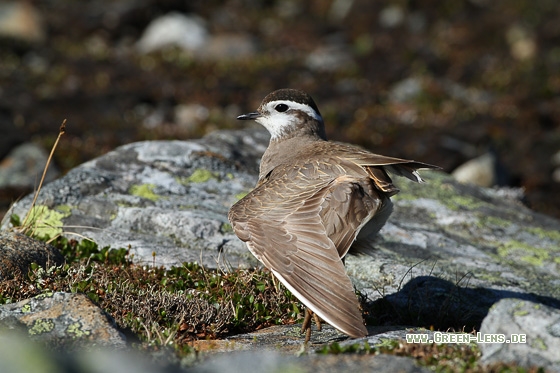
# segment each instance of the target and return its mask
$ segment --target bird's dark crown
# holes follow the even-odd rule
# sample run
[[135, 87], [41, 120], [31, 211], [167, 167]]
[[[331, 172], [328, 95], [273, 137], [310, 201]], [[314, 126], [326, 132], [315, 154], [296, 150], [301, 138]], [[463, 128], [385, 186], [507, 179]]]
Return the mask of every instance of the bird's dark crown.
[[277, 90], [267, 95], [262, 102], [261, 107], [263, 107], [268, 103], [274, 101], [279, 101], [283, 100], [296, 102], [301, 104], [310, 106], [319, 116], [321, 115], [318, 108], [313, 99], [310, 95], [303, 91], [295, 89], [286, 88]]

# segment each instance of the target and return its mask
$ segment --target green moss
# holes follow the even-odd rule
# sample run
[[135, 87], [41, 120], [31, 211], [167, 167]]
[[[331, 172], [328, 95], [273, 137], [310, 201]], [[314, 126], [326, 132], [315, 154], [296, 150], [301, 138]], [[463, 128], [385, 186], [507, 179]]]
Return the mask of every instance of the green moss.
[[534, 234], [543, 239], [548, 239], [559, 242], [560, 244], [560, 231], [554, 230], [549, 230], [537, 227], [532, 227], [534, 228], [529, 228], [526, 230], [530, 233]]
[[80, 322], [76, 322], [69, 325], [66, 330], [67, 334], [71, 335], [74, 339], [83, 337], [88, 336], [91, 334], [91, 330], [85, 330]]
[[550, 255], [548, 249], [540, 248], [531, 246], [525, 243], [514, 240], [510, 240], [498, 248], [498, 255], [501, 257], [508, 257], [511, 259], [517, 258], [525, 262], [534, 266], [539, 266], [549, 259]]
[[480, 219], [480, 224], [484, 226], [489, 226], [489, 225], [497, 227], [506, 228], [512, 225], [510, 221], [493, 216], [485, 216]]
[[223, 233], [231, 233], [233, 232], [233, 228], [232, 228], [231, 224], [227, 223], [222, 223], [221, 228], [220, 226], [220, 231]]
[[[198, 168], [200, 169], [195, 169], [191, 175], [187, 177], [178, 178], [174, 179], [179, 183], [183, 185], [187, 185], [191, 183], [203, 183], [213, 179], [220, 181], [220, 177], [219, 174], [210, 171], [206, 169]], [[233, 175], [229, 174], [226, 176], [230, 179], [233, 178]]]
[[472, 210], [481, 207], [483, 203], [476, 199], [469, 196], [463, 195], [454, 194], [443, 200], [446, 206], [452, 210], [458, 210], [462, 208], [468, 209]]
[[42, 205], [38, 205], [31, 208], [30, 217], [26, 225], [30, 225], [32, 234], [37, 237], [54, 237], [61, 234], [63, 225], [62, 219], [70, 215], [70, 213], [64, 213], [50, 209], [46, 206]]
[[37, 335], [47, 333], [53, 330], [55, 326], [54, 320], [50, 319], [36, 319], [30, 329], [29, 328], [28, 333], [31, 335]]
[[134, 185], [129, 189], [129, 193], [132, 195], [136, 196], [156, 202], [161, 197], [154, 193], [155, 184], [143, 184], [141, 185]]
[[186, 177], [186, 181], [190, 183], [201, 183], [206, 182], [213, 178], [218, 180], [218, 176], [217, 174], [205, 169], [196, 169], [187, 179]]
[[485, 204], [481, 200], [465, 195], [457, 190], [449, 176], [441, 172], [433, 171], [426, 171], [422, 173], [422, 177], [426, 180], [426, 184], [420, 184], [400, 178], [394, 182], [402, 191], [393, 198], [396, 201], [400, 200], [404, 201], [422, 198], [437, 200], [451, 210], [456, 211], [462, 209], [473, 210]]
[[550, 258], [549, 250], [538, 247], [531, 246], [525, 243], [514, 240], [511, 240], [506, 242], [498, 248], [498, 254], [502, 257], [508, 257], [515, 260], [516, 258], [534, 266], [538, 266], [543, 265], [543, 263]]
[[533, 339], [530, 344], [532, 348], [535, 348], [544, 351], [548, 350], [548, 347], [545, 342], [542, 338], [536, 337], [538, 338]]
[[46, 291], [46, 292], [40, 294], [35, 297], [37, 299], [44, 299], [53, 297], [54, 293], [55, 292], [50, 291]]
[[59, 205], [55, 207], [56, 210], [65, 214], [71, 215], [70, 214], [72, 210], [72, 206], [68, 205]]
[[21, 312], [23, 313], [27, 313], [31, 312], [31, 306], [30, 304], [26, 304], [21, 308]]

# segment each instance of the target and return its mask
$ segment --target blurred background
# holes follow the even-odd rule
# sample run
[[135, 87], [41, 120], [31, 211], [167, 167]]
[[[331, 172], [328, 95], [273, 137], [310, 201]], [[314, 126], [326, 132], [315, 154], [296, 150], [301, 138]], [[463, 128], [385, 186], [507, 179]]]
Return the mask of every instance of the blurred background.
[[[527, 205], [538, 211], [560, 218], [560, 3], [556, 0], [455, 0], [451, 1], [291, 0], [176, 1], [172, 0], [0, 1], [0, 219], [13, 201], [33, 190], [63, 119], [68, 119], [67, 131], [55, 153], [51, 179], [82, 163], [126, 143], [143, 140], [197, 138], [214, 130], [242, 128], [248, 123], [234, 120], [238, 114], [255, 110], [266, 94], [281, 87], [303, 88], [313, 96], [323, 114], [330, 139], [360, 144], [373, 152], [437, 164], [461, 178], [487, 186], [523, 187]], [[461, 174], [466, 162], [474, 167]]]

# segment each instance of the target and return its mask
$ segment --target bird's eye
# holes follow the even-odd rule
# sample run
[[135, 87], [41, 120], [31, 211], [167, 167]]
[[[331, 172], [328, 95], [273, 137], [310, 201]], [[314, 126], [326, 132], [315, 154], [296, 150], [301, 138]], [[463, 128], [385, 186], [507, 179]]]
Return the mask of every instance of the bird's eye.
[[279, 112], [284, 112], [288, 110], [288, 106], [285, 104], [279, 104], [275, 106], [275, 110]]

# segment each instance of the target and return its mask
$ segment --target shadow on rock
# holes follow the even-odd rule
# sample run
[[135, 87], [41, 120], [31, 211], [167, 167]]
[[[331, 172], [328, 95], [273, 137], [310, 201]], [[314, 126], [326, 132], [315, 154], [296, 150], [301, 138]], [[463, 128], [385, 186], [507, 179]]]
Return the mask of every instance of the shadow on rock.
[[502, 299], [511, 298], [529, 301], [546, 305], [553, 308], [560, 309], [560, 300], [555, 298], [513, 291], [487, 288], [472, 288], [462, 287], [452, 282], [432, 276], [421, 276], [413, 279], [403, 286], [400, 291], [369, 303], [364, 307], [365, 315], [369, 324], [378, 325], [403, 325], [418, 326], [436, 330], [446, 330], [465, 331], [480, 330], [481, 324], [492, 306]]

